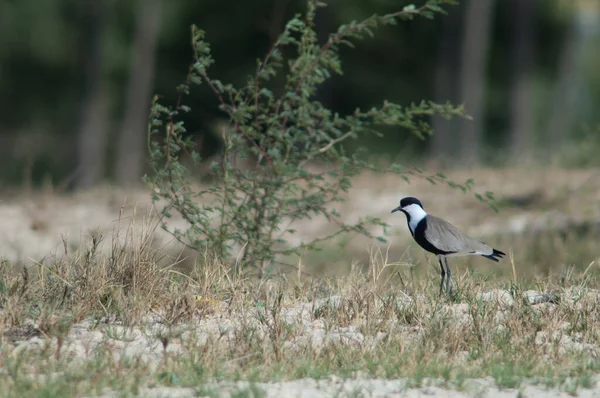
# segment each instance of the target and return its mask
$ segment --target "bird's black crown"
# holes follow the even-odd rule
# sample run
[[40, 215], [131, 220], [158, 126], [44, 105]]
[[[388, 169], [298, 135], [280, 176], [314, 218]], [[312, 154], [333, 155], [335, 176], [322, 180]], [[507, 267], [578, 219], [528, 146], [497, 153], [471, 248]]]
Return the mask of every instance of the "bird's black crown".
[[415, 204], [422, 208], [423, 208], [422, 204], [421, 203], [417, 198], [411, 197], [406, 197], [400, 200], [400, 207], [404, 207], [413, 204]]

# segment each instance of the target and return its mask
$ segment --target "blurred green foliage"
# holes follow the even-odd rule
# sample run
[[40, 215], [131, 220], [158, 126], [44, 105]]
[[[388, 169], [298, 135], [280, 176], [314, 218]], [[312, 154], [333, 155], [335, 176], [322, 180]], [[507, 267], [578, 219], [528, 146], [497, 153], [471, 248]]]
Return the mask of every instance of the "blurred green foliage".
[[[28, 164], [33, 163], [32, 179], [37, 183], [49, 174], [57, 182], [66, 178], [76, 166], [76, 135], [80, 124], [82, 96], [85, 90], [95, 6], [102, 5], [105, 11], [101, 61], [102, 85], [109, 97], [108, 127], [110, 131], [108, 154], [110, 163], [124, 108], [137, 6], [135, 0], [4, 0], [0, 5], [0, 177], [4, 185], [20, 181]], [[153, 91], [169, 104], [175, 100], [172, 87], [184, 80], [190, 53], [189, 27], [194, 23], [207, 32], [219, 67], [214, 69], [214, 78], [239, 86], [255, 69], [255, 60], [266, 54], [286, 20], [306, 7], [303, 0], [206, 1], [178, 0], [163, 2]], [[405, 104], [428, 98], [440, 101], [435, 94], [434, 75], [440, 60], [436, 55], [445, 35], [452, 35], [456, 48], [448, 60], [452, 70], [456, 71], [465, 8], [470, 0], [464, 0], [460, 6], [450, 8], [450, 16], [422, 22], [383, 27], [375, 38], [357, 44], [355, 50], [341, 49], [340, 56], [344, 64], [343, 75], [333, 77], [318, 93], [320, 101], [335, 111], [349, 113], [357, 106], [364, 109], [379, 104], [382, 98]], [[536, 14], [534, 82], [535, 138], [538, 143], [544, 143], [548, 118], [553, 112], [554, 87], [559, 79], [562, 50], [575, 19], [576, 5], [585, 1], [544, 0], [538, 3]], [[496, 0], [486, 78], [484, 147], [493, 153], [508, 140], [511, 73], [510, 63], [515, 0]], [[584, 50], [586, 57], [573, 72], [579, 76], [567, 136], [578, 138], [589, 135], [580, 126], [598, 124], [597, 110], [600, 102], [600, 53]], [[193, 94], [188, 103], [197, 111], [185, 120], [189, 133], [203, 137], [202, 154], [208, 155], [219, 151], [219, 138], [214, 131], [215, 124], [222, 116], [208, 89]], [[317, 16], [317, 22], [326, 29], [376, 13], [383, 14], [399, 7], [396, 1], [329, 0], [329, 6]], [[419, 159], [427, 153], [427, 143], [387, 128], [385, 139], [369, 140], [368, 145], [373, 155]], [[586, 48], [598, 48], [598, 17], [578, 30], [588, 29]], [[455, 92], [446, 99], [460, 103]], [[452, 18], [449, 28], [444, 26], [444, 18]], [[452, 77], [453, 86], [459, 83]]]

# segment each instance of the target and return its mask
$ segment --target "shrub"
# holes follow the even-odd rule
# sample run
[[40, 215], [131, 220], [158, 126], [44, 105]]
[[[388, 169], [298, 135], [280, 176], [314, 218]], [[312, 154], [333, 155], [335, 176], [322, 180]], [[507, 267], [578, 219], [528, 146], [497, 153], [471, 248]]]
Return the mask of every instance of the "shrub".
[[[385, 15], [374, 15], [362, 21], [341, 25], [322, 46], [318, 44], [314, 21], [319, 2], [308, 0], [306, 13], [291, 19], [264, 59], [257, 61], [256, 71], [243, 87], [235, 87], [211, 78], [207, 71], [214, 61], [203, 31], [192, 25], [194, 58], [185, 84], [178, 87], [179, 98], [174, 108], [161, 105], [155, 96], [152, 106], [149, 127], [149, 149], [154, 175], [145, 179], [154, 187], [154, 200], [167, 200], [162, 210], [165, 217], [163, 227], [185, 244], [195, 249], [211, 251], [238, 266], [254, 265], [263, 266], [273, 261], [276, 255], [290, 255], [317, 248], [320, 243], [351, 232], [372, 236], [368, 226], [387, 226], [380, 218], [366, 217], [353, 224], [344, 223], [332, 205], [340, 201], [351, 186], [351, 178], [365, 169], [398, 173], [405, 179], [414, 171], [395, 165], [384, 168], [366, 162], [344, 150], [344, 141], [368, 135], [379, 136], [378, 125], [396, 126], [422, 138], [432, 132], [426, 120], [436, 113], [448, 118], [465, 115], [462, 107], [425, 101], [405, 107], [385, 100], [381, 106], [344, 115], [333, 112], [314, 99], [317, 88], [334, 73], [342, 75], [342, 65], [338, 53], [340, 47], [373, 35], [377, 27], [419, 17], [432, 18], [448, 0], [430, 0], [420, 7], [410, 5], [397, 12]], [[220, 110], [228, 116], [229, 124], [221, 131], [224, 147], [220, 161], [213, 162], [209, 171], [211, 184], [198, 188], [192, 185], [190, 171], [182, 162], [181, 153], [190, 154], [195, 168], [201, 162], [179, 116], [192, 110], [181, 102], [192, 88], [206, 83], [218, 99]], [[295, 244], [288, 242], [297, 220], [323, 217], [338, 226], [334, 232]], [[172, 228], [167, 222], [173, 212], [178, 212], [189, 225], [183, 230]], [[280, 95], [272, 86], [273, 77], [285, 72], [285, 84]], [[285, 58], [283, 48], [292, 50], [293, 56]], [[252, 167], [241, 167], [241, 160], [252, 162]], [[466, 191], [471, 184], [460, 185], [448, 182]], [[234, 244], [240, 252], [233, 255]]]

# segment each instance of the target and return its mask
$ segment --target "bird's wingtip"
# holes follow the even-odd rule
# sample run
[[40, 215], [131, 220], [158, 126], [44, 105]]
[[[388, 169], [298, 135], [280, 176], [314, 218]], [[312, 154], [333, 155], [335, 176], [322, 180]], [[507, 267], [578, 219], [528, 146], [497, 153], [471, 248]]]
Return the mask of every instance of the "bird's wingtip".
[[482, 256], [496, 262], [499, 262], [499, 258], [500, 260], [505, 254], [504, 252], [494, 249], [492, 249], [492, 253], [488, 255], [484, 255]]
[[501, 257], [506, 255], [507, 254], [501, 251], [496, 249], [493, 249], [492, 257], [493, 256], [497, 256]]

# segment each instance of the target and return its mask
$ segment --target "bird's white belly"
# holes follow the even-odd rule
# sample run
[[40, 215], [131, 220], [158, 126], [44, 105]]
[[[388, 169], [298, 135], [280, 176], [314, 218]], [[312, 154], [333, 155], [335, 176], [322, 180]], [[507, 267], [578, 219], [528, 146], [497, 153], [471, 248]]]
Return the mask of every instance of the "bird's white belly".
[[451, 253], [444, 256], [449, 257], [457, 257], [475, 255], [482, 255], [481, 253], [477, 252], [472, 253], [466, 252], [457, 252], [455, 253]]

